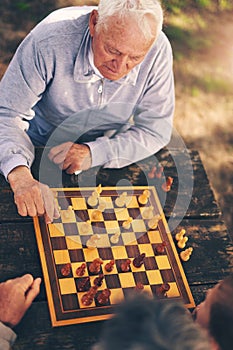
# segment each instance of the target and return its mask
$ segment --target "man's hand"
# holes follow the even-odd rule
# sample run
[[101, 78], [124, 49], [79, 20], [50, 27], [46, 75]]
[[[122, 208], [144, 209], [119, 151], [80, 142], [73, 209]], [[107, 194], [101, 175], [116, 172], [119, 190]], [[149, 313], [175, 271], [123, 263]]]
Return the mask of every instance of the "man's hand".
[[41, 183], [34, 179], [30, 171], [26, 166], [20, 166], [15, 168], [10, 172], [8, 176], [8, 180], [12, 189], [14, 193], [14, 198], [19, 214], [23, 216], [27, 216], [28, 215], [33, 217], [37, 215], [42, 216], [44, 213], [45, 217], [46, 223], [51, 223], [53, 220], [53, 218], [59, 218], [59, 212], [55, 202], [54, 197], [52, 192], [47, 185]]
[[66, 170], [67, 174], [72, 174], [79, 170], [88, 170], [91, 166], [91, 155], [90, 150], [88, 146], [84, 144], [75, 144], [71, 142], [67, 142], [60, 145], [53, 147], [50, 151], [48, 156], [51, 161], [58, 165], [62, 170]]
[[25, 275], [2, 283], [0, 283], [0, 321], [11, 327], [13, 327], [18, 324], [24, 315], [27, 310], [31, 305], [36, 296], [39, 294], [40, 288], [41, 278], [34, 279], [29, 273]]

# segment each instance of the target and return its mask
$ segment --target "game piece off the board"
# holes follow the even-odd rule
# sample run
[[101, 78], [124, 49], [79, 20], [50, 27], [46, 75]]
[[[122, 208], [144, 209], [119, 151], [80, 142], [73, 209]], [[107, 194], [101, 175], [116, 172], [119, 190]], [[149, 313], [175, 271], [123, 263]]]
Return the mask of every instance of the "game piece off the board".
[[177, 246], [181, 249], [185, 248], [186, 244], [188, 240], [188, 237], [186, 236], [184, 237], [178, 241]]
[[162, 184], [161, 188], [162, 188], [164, 192], [168, 192], [172, 189], [171, 188], [173, 182], [173, 178], [169, 176], [168, 176], [167, 180]]
[[193, 249], [194, 248], [190, 247], [180, 253], [180, 256], [183, 261], [187, 261], [189, 260], [191, 255], [193, 251]]
[[[59, 326], [108, 319], [114, 312], [115, 306], [135, 292], [146, 293], [152, 296], [156, 294], [159, 298], [181, 300], [189, 309], [195, 306], [189, 286], [178, 254], [170, 232], [154, 186], [105, 187], [90, 187], [53, 189], [60, 209], [61, 216], [52, 223], [47, 225], [43, 217], [34, 217], [34, 224], [41, 261], [52, 324], [54, 326]], [[116, 200], [123, 192], [127, 193], [127, 199], [122, 207], [116, 206]], [[87, 202], [94, 192], [98, 202], [94, 207]], [[94, 221], [93, 216], [94, 211], [99, 211], [99, 217]], [[123, 225], [130, 217], [130, 226], [126, 229]], [[153, 211], [153, 217], [142, 215], [148, 211]], [[97, 207], [102, 203], [106, 204], [101, 208]]]

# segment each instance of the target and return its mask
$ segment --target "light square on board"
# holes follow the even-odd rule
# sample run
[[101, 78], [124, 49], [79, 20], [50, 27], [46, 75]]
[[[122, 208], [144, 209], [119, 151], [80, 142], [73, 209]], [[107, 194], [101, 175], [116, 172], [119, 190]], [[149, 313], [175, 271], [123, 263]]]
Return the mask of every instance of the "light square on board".
[[110, 209], [114, 208], [114, 207], [111, 197], [103, 196], [104, 197], [100, 197], [99, 200], [99, 204], [104, 204], [106, 205], [106, 209]]
[[113, 234], [119, 231], [119, 224], [117, 220], [113, 220], [109, 221], [105, 221], [105, 227], [107, 232], [109, 233], [113, 233]]
[[116, 259], [124, 259], [128, 258], [127, 252], [125, 247], [123, 246], [114, 246], [112, 248], [112, 252], [115, 260]]
[[137, 244], [136, 237], [134, 232], [124, 232], [121, 234], [124, 245], [131, 244]]
[[76, 290], [76, 288], [75, 283], [73, 278], [67, 278], [63, 279], [59, 279], [59, 283], [61, 292], [62, 295], [66, 294], [70, 294], [78, 292]]
[[76, 219], [74, 211], [70, 209], [66, 209], [64, 210], [60, 210], [61, 219], [63, 223], [69, 223], [76, 222]]
[[70, 258], [68, 250], [54, 250], [53, 252], [56, 265], [57, 264], [63, 264], [70, 263]]
[[149, 256], [154, 256], [154, 252], [152, 246], [149, 244], [139, 244], [139, 249], [141, 254], [144, 253], [146, 253], [144, 254], [148, 257]]
[[99, 256], [97, 248], [89, 249], [91, 248], [84, 248], [83, 251], [85, 259], [85, 261], [90, 262], [91, 262], [95, 259], [100, 257]]
[[133, 275], [131, 272], [128, 272], [124, 273], [120, 273], [119, 276], [120, 281], [122, 288], [124, 288], [135, 287], [135, 283]]
[[99, 248], [100, 247], [109, 247], [111, 246], [108, 234], [101, 234], [100, 233], [99, 238], [96, 242], [96, 246]]
[[167, 256], [166, 255], [162, 255], [160, 256], [156, 256], [156, 261], [159, 269], [161, 270], [166, 269], [170, 269], [171, 267], [170, 263]]
[[129, 218], [129, 213], [127, 209], [125, 208], [119, 208], [115, 210], [115, 213], [117, 220], [121, 221], [126, 220]]
[[135, 196], [130, 196], [130, 194], [127, 198], [126, 205], [127, 208], [138, 208], [139, 206], [137, 199], [137, 197]]
[[111, 304], [117, 304], [124, 300], [124, 295], [122, 289], [118, 288], [114, 288], [116, 289], [111, 289], [111, 291], [110, 300]]
[[132, 221], [132, 228], [134, 232], [143, 232], [147, 231], [146, 226], [143, 220], [141, 219], [136, 219]]
[[65, 236], [63, 225], [62, 223], [51, 223], [53, 224], [48, 224], [49, 232], [50, 232], [50, 236], [53, 237]]
[[152, 231], [148, 231], [148, 236], [150, 240], [151, 243], [154, 244], [158, 243], [162, 243], [162, 239], [159, 231], [158, 230], [154, 230]]
[[71, 198], [71, 202], [74, 210], [86, 210], [87, 208], [86, 199], [81, 197], [76, 197], [78, 198]]
[[159, 270], [147, 270], [146, 272], [149, 282], [151, 285], [158, 284], [162, 284], [163, 282], [163, 280], [161, 274]]
[[66, 240], [67, 248], [70, 249], [78, 249], [82, 248], [82, 244], [80, 236], [76, 235], [74, 236], [66, 236]]
[[179, 297], [180, 295], [179, 289], [178, 288], [176, 282], [169, 282], [170, 289], [169, 290], [167, 293], [167, 296], [170, 297]]
[[78, 231], [80, 235], [89, 235], [93, 234], [93, 230], [91, 224], [89, 225], [88, 223], [84, 222], [77, 222]]

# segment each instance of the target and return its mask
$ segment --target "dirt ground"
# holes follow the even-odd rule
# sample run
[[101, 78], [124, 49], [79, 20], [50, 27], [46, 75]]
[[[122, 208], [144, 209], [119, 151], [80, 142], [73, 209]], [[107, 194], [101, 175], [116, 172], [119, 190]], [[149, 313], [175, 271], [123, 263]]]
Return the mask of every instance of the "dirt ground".
[[[232, 12], [211, 13], [199, 14], [195, 12], [184, 16], [180, 14], [173, 16], [167, 14], [165, 30], [171, 41], [175, 57], [174, 68], [176, 87], [176, 107], [174, 124], [177, 131], [183, 138], [187, 147], [191, 147], [199, 151], [217, 199], [222, 210], [229, 232], [233, 236], [233, 108], [233, 31]], [[1, 0], [0, 7], [0, 78], [4, 73], [17, 46], [33, 26], [49, 12], [59, 7], [83, 4], [95, 5], [98, 1], [79, 0], [75, 1], [59, 0], [21, 1]]]

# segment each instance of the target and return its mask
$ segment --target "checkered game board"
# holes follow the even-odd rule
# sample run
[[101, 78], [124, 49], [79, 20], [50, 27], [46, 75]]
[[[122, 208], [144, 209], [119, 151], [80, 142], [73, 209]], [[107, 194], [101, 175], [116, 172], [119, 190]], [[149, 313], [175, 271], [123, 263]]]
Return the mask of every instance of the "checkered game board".
[[[98, 219], [93, 219], [93, 213], [98, 207], [88, 205], [88, 199], [97, 188], [60, 188], [52, 189], [60, 210], [60, 218], [47, 225], [42, 217], [34, 217], [34, 224], [44, 277], [52, 325], [57, 326], [87, 322], [106, 319], [114, 313], [115, 306], [136, 290], [138, 284], [143, 285], [142, 292], [158, 295], [159, 288], [165, 283], [169, 285], [169, 289], [161, 298], [165, 300], [169, 298], [183, 301], [187, 308], [191, 308], [195, 306], [193, 298], [170, 232], [154, 186], [133, 186], [129, 187], [102, 187], [97, 203], [105, 203]], [[77, 287], [81, 280], [88, 277], [88, 288], [93, 287], [95, 278], [99, 275], [103, 275], [102, 285], [98, 287], [96, 296], [91, 304], [87, 306], [82, 303], [82, 297], [87, 291], [80, 292]], [[127, 259], [132, 260], [144, 252], [145, 256], [141, 267], [135, 267], [132, 262], [128, 271], [123, 272], [120, 265]], [[145, 220], [143, 212], [150, 207], [153, 215], [159, 215], [158, 226], [152, 229], [148, 227], [149, 218]], [[97, 299], [98, 293], [107, 288], [110, 292], [110, 296], [106, 305], [99, 305]], [[94, 260], [99, 258], [102, 262], [101, 269], [98, 275], [89, 272], [89, 266]], [[125, 206], [118, 207], [115, 202], [123, 192], [127, 193]], [[139, 197], [146, 189], [150, 194], [146, 204], [140, 204]], [[95, 247], [88, 247], [87, 243], [93, 235], [98, 235]], [[77, 269], [83, 264], [87, 265], [83, 276], [77, 275]], [[113, 259], [114, 263], [112, 271], [108, 272], [103, 267]], [[71, 267], [69, 273], [64, 275], [61, 270], [67, 265]], [[123, 224], [129, 217], [133, 219], [127, 229]], [[157, 246], [164, 243], [165, 247], [164, 252], [158, 252]], [[118, 242], [112, 243], [111, 237], [118, 232]], [[82, 226], [85, 222], [89, 222], [89, 229], [83, 231]]]

